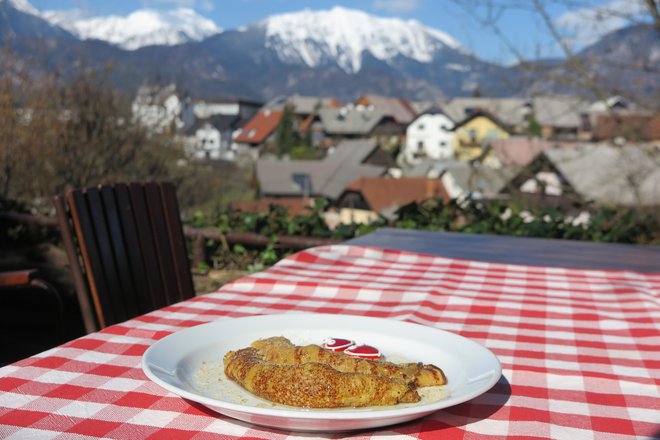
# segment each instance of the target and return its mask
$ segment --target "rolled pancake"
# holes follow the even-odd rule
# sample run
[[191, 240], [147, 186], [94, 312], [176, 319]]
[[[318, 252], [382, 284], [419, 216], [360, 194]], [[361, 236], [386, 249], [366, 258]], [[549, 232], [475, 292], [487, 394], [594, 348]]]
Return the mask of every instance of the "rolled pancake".
[[315, 362], [299, 364], [278, 364], [264, 360], [253, 347], [229, 352], [224, 357], [225, 375], [235, 381], [253, 394], [273, 402], [297, 407], [318, 408], [332, 408], [394, 405], [398, 403], [418, 402], [420, 398], [416, 391], [402, 380], [384, 377], [370, 374], [341, 372], [328, 365]]
[[341, 353], [324, 349], [317, 345], [296, 346], [285, 337], [272, 337], [255, 341], [250, 345], [257, 350], [260, 357], [267, 361], [280, 364], [293, 365], [315, 362], [328, 365], [337, 370], [343, 372], [360, 373], [400, 379], [410, 384], [414, 387], [421, 387], [442, 385], [446, 384], [446, 377], [441, 369], [434, 365], [418, 363], [411, 363], [397, 364], [385, 361], [361, 359], [348, 356]]

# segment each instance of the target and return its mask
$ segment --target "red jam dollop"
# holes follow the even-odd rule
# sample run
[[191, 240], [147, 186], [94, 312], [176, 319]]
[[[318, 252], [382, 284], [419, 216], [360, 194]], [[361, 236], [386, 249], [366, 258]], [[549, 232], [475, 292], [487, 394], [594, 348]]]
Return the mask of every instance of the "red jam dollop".
[[344, 354], [354, 357], [366, 359], [377, 360], [381, 359], [381, 354], [379, 350], [372, 346], [362, 344], [360, 345], [353, 345], [344, 350]]
[[327, 349], [331, 351], [340, 352], [344, 352], [348, 348], [354, 345], [354, 342], [350, 340], [341, 338], [329, 338], [323, 341], [323, 348]]

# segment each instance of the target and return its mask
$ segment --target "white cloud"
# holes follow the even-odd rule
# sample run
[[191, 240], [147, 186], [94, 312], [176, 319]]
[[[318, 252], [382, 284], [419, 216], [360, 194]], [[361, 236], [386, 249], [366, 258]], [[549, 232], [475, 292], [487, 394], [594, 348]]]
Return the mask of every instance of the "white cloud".
[[567, 35], [570, 42], [579, 46], [587, 45], [595, 42], [607, 33], [626, 26], [642, 17], [646, 11], [643, 0], [610, 0], [597, 6], [579, 9], [562, 14], [556, 19], [556, 23]]
[[380, 10], [392, 13], [406, 13], [414, 11], [419, 5], [417, 0], [374, 0], [373, 5], [373, 9]]

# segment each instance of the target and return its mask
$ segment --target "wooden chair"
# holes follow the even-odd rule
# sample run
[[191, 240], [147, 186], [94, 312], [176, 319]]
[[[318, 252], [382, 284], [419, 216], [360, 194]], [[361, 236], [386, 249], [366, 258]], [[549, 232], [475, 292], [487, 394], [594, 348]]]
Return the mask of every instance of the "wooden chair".
[[63, 196], [55, 196], [54, 201], [62, 236], [70, 264], [78, 298], [87, 332], [92, 332], [194, 296], [194, 289], [175, 190], [171, 183], [118, 183], [90, 188], [70, 190]]

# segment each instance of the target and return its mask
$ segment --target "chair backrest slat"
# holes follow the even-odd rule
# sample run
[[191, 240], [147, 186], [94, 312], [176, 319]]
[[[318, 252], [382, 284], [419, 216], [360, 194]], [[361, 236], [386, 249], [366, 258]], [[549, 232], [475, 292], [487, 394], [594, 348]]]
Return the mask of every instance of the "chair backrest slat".
[[[119, 281], [119, 274], [117, 268], [112, 241], [108, 228], [105, 208], [102, 203], [100, 192], [97, 188], [89, 188], [82, 193], [87, 199], [91, 219], [93, 225], [96, 242], [100, 259], [100, 267], [104, 274], [107, 290], [101, 292], [106, 295], [112, 311], [112, 321], [119, 322], [126, 320], [128, 315], [126, 309], [123, 299], [122, 287]], [[102, 313], [106, 313], [105, 309]]]
[[174, 273], [178, 288], [179, 300], [183, 300], [194, 296], [194, 286], [192, 278], [188, 259], [186, 258], [187, 254], [187, 250], [179, 213], [179, 208], [174, 185], [168, 182], [161, 184], [161, 190], [165, 214], [166, 225], [168, 233], [168, 243], [170, 243], [174, 260]]
[[114, 191], [121, 219], [127, 252], [128, 260], [133, 276], [135, 294], [139, 311], [143, 313], [153, 310], [156, 308], [150, 289], [148, 279], [156, 274], [146, 272], [145, 256], [141, 249], [136, 222], [127, 184], [114, 184]]
[[114, 191], [111, 186], [104, 186], [100, 188], [100, 194], [110, 239], [110, 246], [114, 260], [113, 262], [117, 273], [117, 280], [119, 284], [123, 308], [128, 316], [135, 316], [140, 314], [131, 267], [127, 250], [127, 243], [124, 234], [124, 225], [121, 217], [119, 213]]
[[96, 245], [95, 234], [86, 199], [80, 190], [76, 190], [66, 194], [66, 198], [71, 210], [72, 219], [79, 245], [79, 250], [81, 254], [85, 272], [86, 272], [90, 290], [94, 304], [97, 319], [100, 327], [102, 328], [106, 326], [106, 319], [112, 320], [112, 308], [110, 304], [107, 292], [108, 288], [105, 280], [105, 276], [102, 268], [100, 255]]
[[73, 222], [68, 205], [65, 201], [64, 197], [60, 195], [55, 195], [54, 202], [58, 223], [61, 233], [62, 239], [69, 263], [72, 277], [75, 287], [76, 295], [83, 319], [84, 326], [87, 333], [91, 333], [97, 331], [99, 327], [96, 317], [94, 306], [81, 264], [81, 256], [78, 251], [74, 237]]
[[164, 291], [168, 303], [172, 303], [180, 300], [177, 294], [177, 285], [174, 273], [174, 260], [163, 213], [163, 203], [159, 185], [152, 183], [144, 184], [148, 210], [151, 218], [152, 229], [158, 257], [158, 262], [161, 276], [163, 281]]
[[150, 297], [155, 308], [161, 308], [168, 304], [167, 298], [164, 294], [165, 290], [161, 276], [158, 260], [158, 253], [152, 230], [153, 227], [149, 213], [143, 185], [131, 183], [128, 188], [133, 207], [136, 227], [138, 234], [139, 243], [145, 268], [145, 276], [148, 282]]
[[[102, 185], [97, 188], [78, 189], [67, 192], [65, 198], [55, 197], [55, 203], [65, 245], [72, 266], [80, 270], [79, 257], [83, 264], [87, 285], [81, 286], [76, 282], [79, 297], [91, 296], [98, 325], [102, 328], [193, 296], [194, 289], [175, 189], [171, 183], [124, 184]], [[80, 308], [84, 315], [90, 311], [83, 298]], [[69, 225], [73, 226], [75, 237], [71, 234]], [[85, 316], [85, 323], [91, 319]]]

